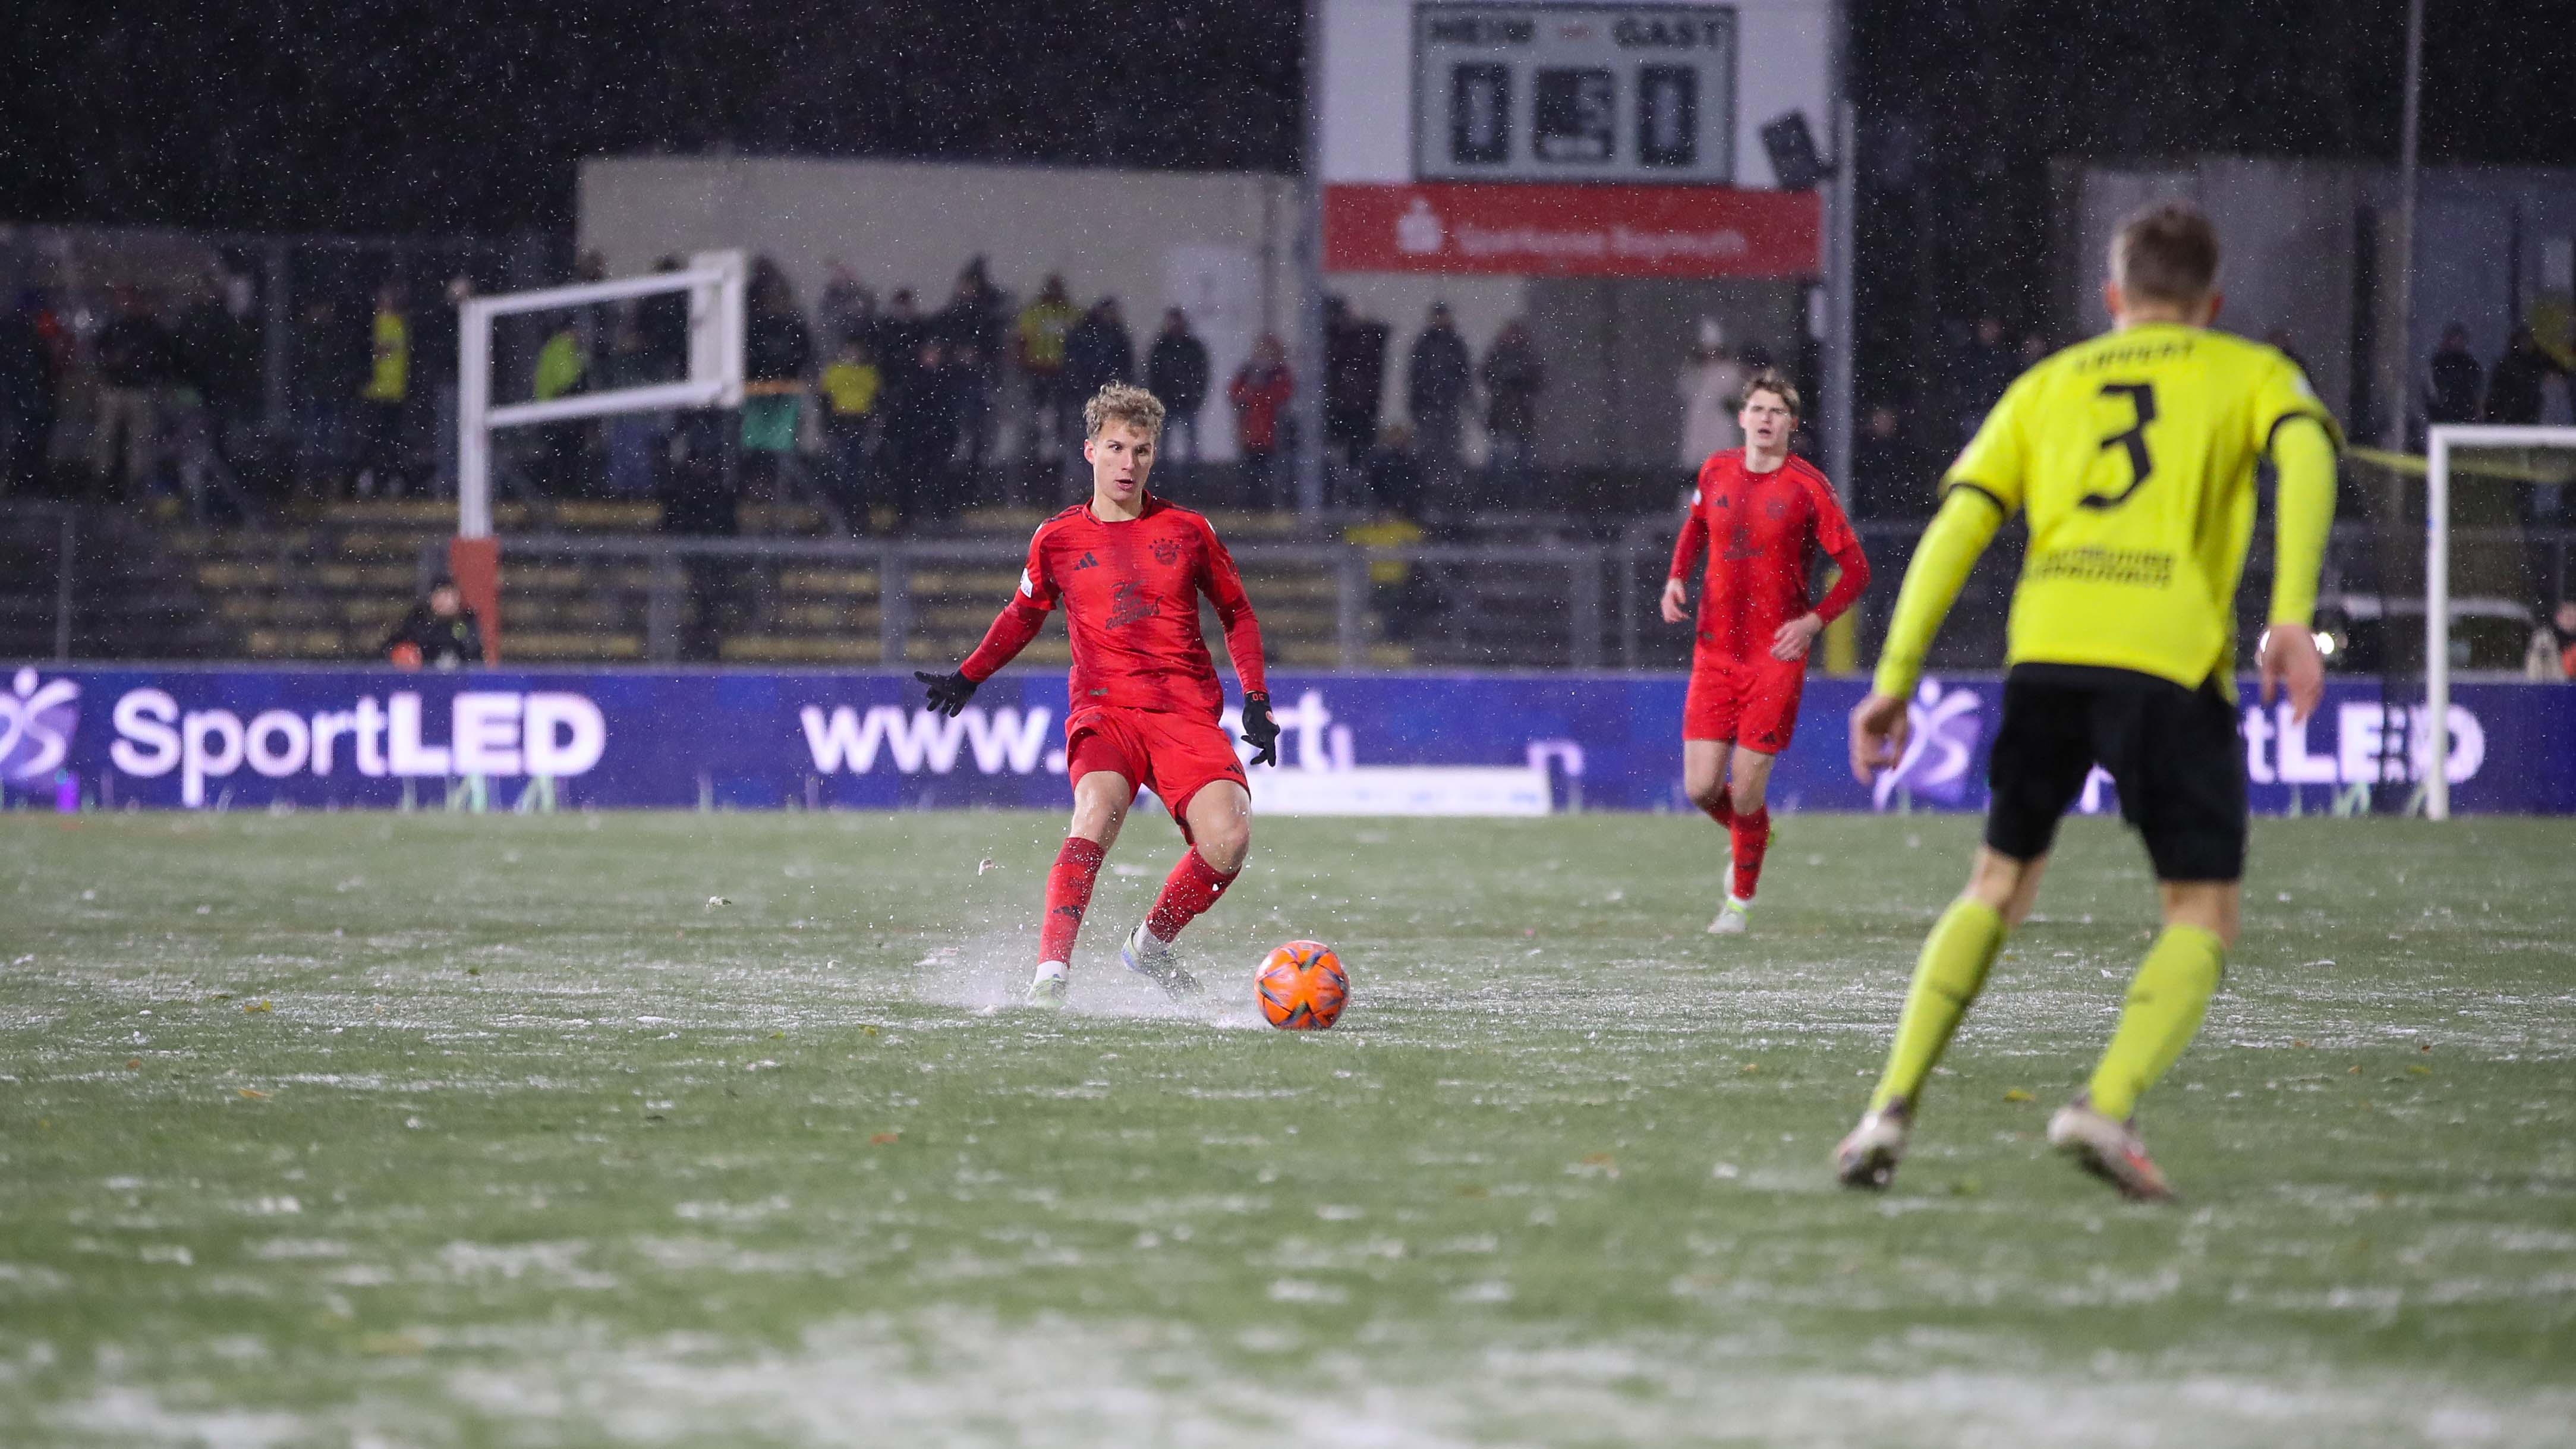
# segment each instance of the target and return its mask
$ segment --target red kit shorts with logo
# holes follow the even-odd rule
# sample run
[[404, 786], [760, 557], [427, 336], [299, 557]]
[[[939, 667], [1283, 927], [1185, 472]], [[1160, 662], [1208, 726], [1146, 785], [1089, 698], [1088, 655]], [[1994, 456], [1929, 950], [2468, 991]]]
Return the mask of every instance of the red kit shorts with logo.
[[1696, 654], [1685, 700], [1684, 739], [1730, 742], [1761, 753], [1775, 755], [1786, 749], [1794, 734], [1805, 674], [1805, 660], [1779, 661], [1766, 656], [1742, 660], [1729, 659], [1703, 650]]
[[1216, 720], [1195, 714], [1103, 706], [1078, 712], [1067, 723], [1067, 774], [1074, 782], [1091, 772], [1105, 770], [1122, 776], [1132, 788], [1152, 789], [1187, 834], [1186, 813], [1190, 801], [1204, 786], [1222, 779], [1249, 786], [1232, 739]]

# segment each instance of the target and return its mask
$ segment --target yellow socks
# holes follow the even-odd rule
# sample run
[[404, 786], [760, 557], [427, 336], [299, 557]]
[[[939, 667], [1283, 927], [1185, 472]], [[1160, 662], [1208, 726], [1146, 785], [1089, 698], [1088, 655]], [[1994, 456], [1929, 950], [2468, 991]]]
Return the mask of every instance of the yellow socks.
[[2218, 935], [2194, 926], [2168, 925], [2153, 943], [2132, 983], [2118, 1027], [2088, 1086], [2092, 1109], [2114, 1119], [2125, 1119], [2134, 1111], [2138, 1097], [2179, 1059], [2198, 1031], [2223, 969], [2225, 948]]
[[1963, 896], [1952, 903], [1933, 928], [1922, 949], [1882, 1080], [1870, 1103], [1873, 1112], [1900, 1098], [1912, 1105], [1968, 1006], [1976, 997], [2003, 942], [2006, 928], [1998, 910]]

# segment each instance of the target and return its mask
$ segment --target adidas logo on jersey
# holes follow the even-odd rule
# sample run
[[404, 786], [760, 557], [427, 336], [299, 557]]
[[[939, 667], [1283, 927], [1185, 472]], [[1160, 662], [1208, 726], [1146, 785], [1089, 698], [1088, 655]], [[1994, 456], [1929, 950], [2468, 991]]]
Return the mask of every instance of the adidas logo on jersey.
[[1098, 561], [1092, 553], [1087, 552], [1074, 566], [1074, 571], [1081, 571], [1099, 566]]

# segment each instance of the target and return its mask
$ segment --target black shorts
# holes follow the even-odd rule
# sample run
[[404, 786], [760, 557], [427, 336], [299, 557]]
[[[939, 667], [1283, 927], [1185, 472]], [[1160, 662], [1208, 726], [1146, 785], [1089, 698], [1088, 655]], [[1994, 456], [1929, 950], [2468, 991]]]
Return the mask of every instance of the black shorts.
[[2211, 680], [2195, 691], [2146, 674], [2120, 669], [2044, 664], [2015, 666], [2005, 681], [2001, 722], [1991, 751], [1986, 845], [2002, 854], [2024, 862], [2048, 854], [2061, 816], [2076, 800], [2093, 765], [2100, 764], [2117, 786], [2122, 815], [2142, 836], [2160, 882], [2236, 881], [2242, 876], [2247, 834], [2247, 795], [2236, 710]]

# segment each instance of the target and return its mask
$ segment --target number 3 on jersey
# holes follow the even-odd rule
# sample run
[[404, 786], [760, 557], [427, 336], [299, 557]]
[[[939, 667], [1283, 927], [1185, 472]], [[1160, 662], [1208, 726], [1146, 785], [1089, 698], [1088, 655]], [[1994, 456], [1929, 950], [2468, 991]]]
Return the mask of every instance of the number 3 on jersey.
[[2145, 430], [2157, 418], [2153, 384], [2113, 382], [2101, 385], [2100, 395], [2104, 397], [2126, 397], [2135, 412], [2133, 426], [2105, 438], [2100, 445], [2104, 451], [2117, 446], [2125, 449], [2133, 476], [2128, 486], [2115, 494], [2088, 494], [2079, 500], [2080, 506], [2090, 509], [2107, 511], [2123, 504], [2147, 481], [2153, 470], [2153, 460], [2146, 443]]

